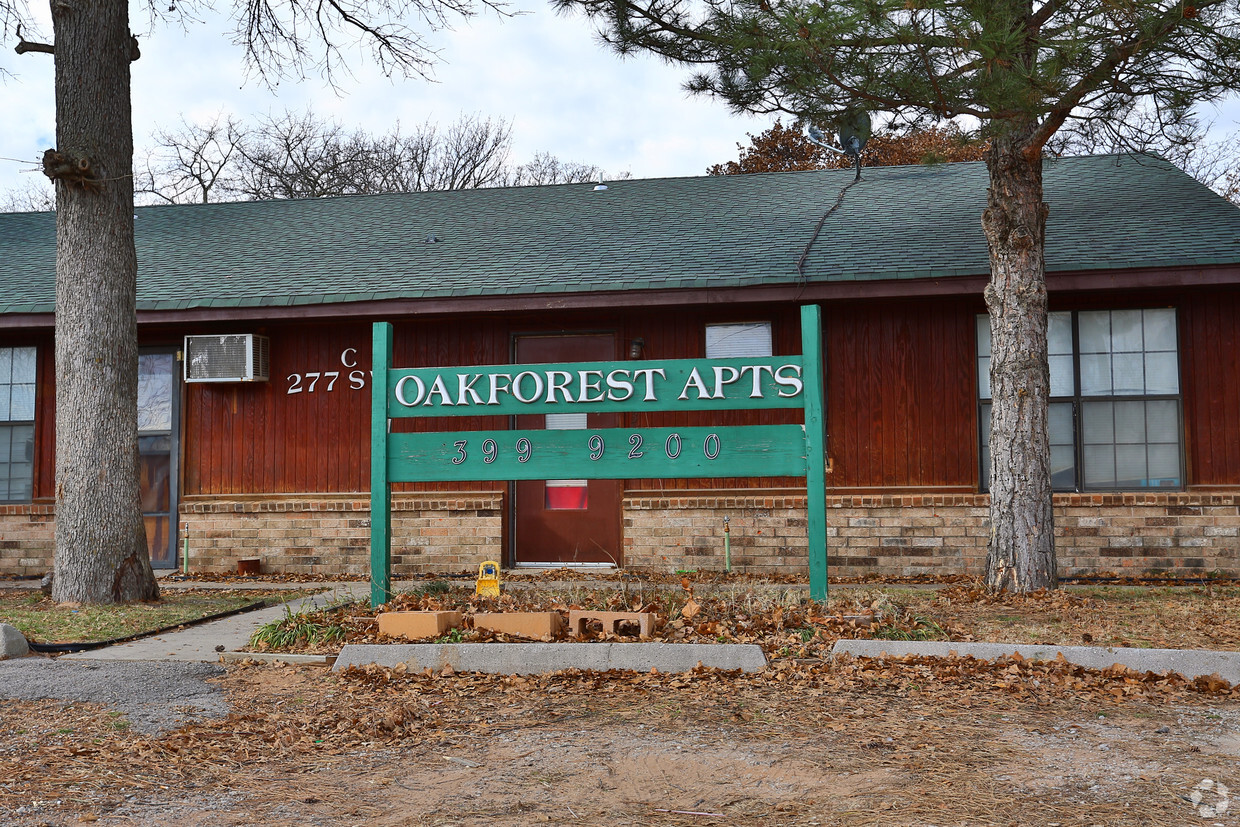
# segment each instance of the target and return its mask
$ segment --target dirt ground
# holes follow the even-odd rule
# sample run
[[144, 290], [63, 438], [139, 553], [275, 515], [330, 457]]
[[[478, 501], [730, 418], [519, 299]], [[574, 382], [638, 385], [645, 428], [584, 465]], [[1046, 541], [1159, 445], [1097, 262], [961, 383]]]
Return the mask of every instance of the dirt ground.
[[1065, 665], [908, 659], [904, 661], [782, 662], [754, 676], [704, 671], [682, 675], [569, 673], [531, 678], [466, 675], [407, 675], [374, 667], [340, 674], [309, 668], [234, 665], [220, 681], [234, 714], [156, 737], [132, 737], [107, 710], [55, 702], [8, 704], [0, 726], [0, 821], [10, 825], [75, 824], [229, 827], [263, 825], [709, 825], [1230, 825], [1240, 823], [1228, 788], [1240, 790], [1240, 692], [1225, 686], [1122, 672], [1089, 672]]
[[[234, 712], [157, 736], [136, 736], [116, 709], [49, 701], [0, 704], [0, 824], [18, 827], [77, 824], [224, 827], [261, 825], [649, 825], [1240, 825], [1240, 724], [1240, 688], [1212, 679], [1082, 669], [1063, 662], [828, 658], [830, 645], [841, 637], [935, 638], [1240, 649], [1240, 588], [1097, 589], [1017, 597], [992, 595], [966, 582], [928, 591], [880, 586], [834, 592], [831, 603], [815, 606], [779, 589], [751, 592], [747, 583], [713, 586], [671, 581], [661, 592], [644, 583], [550, 592], [537, 584], [504, 599], [502, 608], [559, 609], [572, 605], [658, 608], [666, 619], [657, 636], [668, 641], [758, 642], [772, 661], [764, 673], [564, 673], [534, 677], [422, 674], [373, 667], [334, 673], [324, 669], [238, 664], [217, 681]], [[350, 641], [375, 639], [365, 608], [354, 605], [318, 614], [316, 622], [341, 624]], [[404, 598], [402, 608], [491, 608], [471, 597], [425, 592]], [[868, 627], [843, 618], [858, 612], [874, 617]]]

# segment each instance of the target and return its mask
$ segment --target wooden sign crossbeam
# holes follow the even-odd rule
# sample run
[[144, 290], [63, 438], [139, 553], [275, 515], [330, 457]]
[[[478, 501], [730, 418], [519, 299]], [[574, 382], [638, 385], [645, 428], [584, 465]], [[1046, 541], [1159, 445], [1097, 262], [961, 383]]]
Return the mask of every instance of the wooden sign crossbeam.
[[[391, 482], [491, 480], [681, 478], [735, 476], [806, 476], [810, 582], [812, 599], [826, 599], [825, 442], [819, 309], [812, 305], [801, 308], [803, 356], [401, 369], [392, 368], [392, 325], [374, 324], [371, 467], [371, 577], [373, 606], [390, 598]], [[469, 431], [422, 433], [390, 433], [391, 418], [410, 417], [757, 409], [802, 408], [804, 425]]]

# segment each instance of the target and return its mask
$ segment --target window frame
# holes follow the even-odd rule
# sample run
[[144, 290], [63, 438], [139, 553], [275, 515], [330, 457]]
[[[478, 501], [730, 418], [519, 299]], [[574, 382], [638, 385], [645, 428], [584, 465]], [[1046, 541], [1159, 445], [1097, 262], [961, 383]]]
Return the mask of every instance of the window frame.
[[[1093, 493], [1183, 491], [1187, 489], [1187, 455], [1183, 401], [1183, 374], [1181, 323], [1179, 307], [1141, 305], [1136, 307], [1086, 307], [1068, 310], [1048, 311], [1052, 313], [1066, 313], [1070, 316], [1072, 351], [1071, 355], [1073, 394], [1048, 397], [1048, 405], [1070, 404], [1073, 446], [1073, 487], [1052, 487], [1053, 493]], [[1080, 313], [1126, 311], [1171, 310], [1175, 320], [1175, 352], [1178, 392], [1174, 394], [1163, 393], [1119, 394], [1112, 393], [1105, 395], [1086, 395], [1081, 388]], [[1083, 407], [1084, 403], [1155, 402], [1168, 401], [1175, 403], [1179, 482], [1177, 486], [1106, 486], [1086, 484], [1084, 425]], [[981, 397], [980, 363], [981, 355], [976, 331], [974, 365], [978, 374], [974, 382], [977, 421], [976, 442], [978, 449], [978, 490], [982, 493], [989, 493], [988, 446], [983, 444], [982, 437], [989, 424], [987, 409], [993, 402], [993, 396]], [[981, 313], [975, 319], [987, 319], [989, 314]], [[1147, 439], [1141, 443], [1147, 447], [1152, 444]]]
[[11, 457], [4, 463], [6, 478], [5, 494], [0, 497], [0, 504], [25, 504], [33, 501], [36, 487], [35, 476], [38, 464], [37, 447], [37, 429], [39, 393], [39, 349], [38, 345], [22, 344], [0, 346], [0, 353], [6, 354], [12, 364], [13, 352], [19, 350], [33, 350], [32, 374], [30, 382], [14, 382], [11, 373], [8, 381], [0, 384], [6, 385], [10, 390], [15, 384], [32, 385], [33, 394], [30, 419], [9, 419], [11, 407], [6, 407], [0, 420], [0, 433], [9, 440], [9, 450], [12, 450], [12, 429], [29, 426], [31, 433], [30, 443], [31, 453], [28, 463], [30, 471], [28, 495], [23, 497], [12, 496], [12, 479], [11, 469], [14, 464]]

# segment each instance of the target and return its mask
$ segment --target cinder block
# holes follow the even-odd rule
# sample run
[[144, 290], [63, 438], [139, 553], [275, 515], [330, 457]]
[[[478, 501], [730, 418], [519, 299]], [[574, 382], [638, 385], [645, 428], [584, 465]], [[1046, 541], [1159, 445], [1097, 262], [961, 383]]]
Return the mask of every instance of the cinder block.
[[586, 624], [591, 621], [601, 622], [604, 633], [618, 634], [618, 627], [621, 622], [639, 625], [639, 629], [641, 637], [651, 637], [656, 614], [649, 612], [609, 612], [585, 610], [569, 610], [569, 625], [575, 637], [583, 637]]
[[484, 629], [503, 634], [542, 640], [553, 640], [564, 636], [565, 630], [563, 618], [558, 612], [518, 612], [480, 613], [473, 616], [474, 629]]
[[457, 611], [417, 611], [413, 612], [391, 612], [383, 613], [378, 616], [379, 630], [380, 634], [414, 640], [424, 638], [441, 636], [449, 629], [462, 627], [463, 621], [461, 613]]

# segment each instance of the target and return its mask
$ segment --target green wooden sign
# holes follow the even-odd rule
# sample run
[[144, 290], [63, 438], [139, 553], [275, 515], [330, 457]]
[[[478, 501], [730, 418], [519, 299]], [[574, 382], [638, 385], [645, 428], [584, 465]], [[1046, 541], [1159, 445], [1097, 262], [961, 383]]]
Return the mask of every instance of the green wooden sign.
[[561, 478], [606, 479], [772, 476], [801, 476], [805, 474], [804, 430], [801, 424], [747, 427], [481, 431], [477, 432], [396, 434], [389, 435], [389, 473], [402, 480], [431, 479], [440, 481], [535, 480]]
[[585, 411], [593, 413], [780, 408], [803, 407], [802, 357], [776, 358], [750, 358], [488, 366], [460, 368], [390, 370], [388, 377], [388, 416], [395, 417], [458, 416], [566, 413]]
[[[373, 606], [390, 599], [391, 482], [495, 480], [681, 478], [736, 476], [806, 476], [811, 597], [822, 601], [827, 595], [822, 344], [818, 307], [802, 307], [802, 356], [402, 369], [392, 369], [392, 325], [374, 324], [371, 467], [371, 578]], [[805, 425], [608, 429], [467, 431], [424, 433], [390, 433], [390, 418], [407, 417], [762, 409], [803, 408]]]

